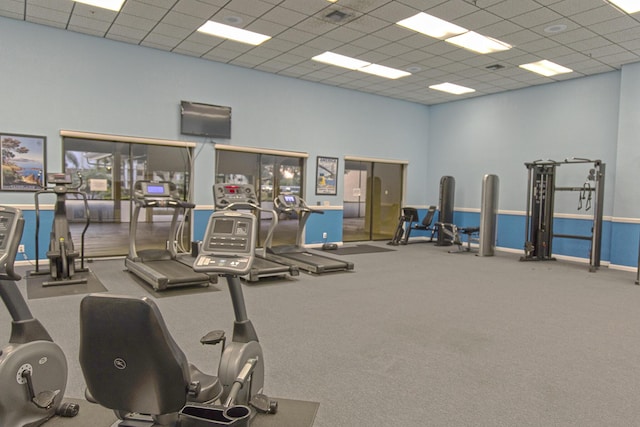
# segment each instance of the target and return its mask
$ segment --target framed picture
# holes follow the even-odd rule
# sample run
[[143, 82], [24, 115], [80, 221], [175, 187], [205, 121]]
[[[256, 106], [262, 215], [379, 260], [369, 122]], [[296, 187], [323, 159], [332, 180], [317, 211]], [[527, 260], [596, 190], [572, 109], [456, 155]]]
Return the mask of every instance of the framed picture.
[[2, 154], [1, 164], [2, 168], [2, 172], [0, 176], [0, 191], [37, 191], [41, 189], [42, 181], [46, 173], [45, 168], [46, 137], [42, 136], [27, 135], [0, 133], [0, 146]]
[[316, 195], [337, 195], [337, 182], [338, 162], [338, 158], [318, 156], [317, 158], [316, 181]]

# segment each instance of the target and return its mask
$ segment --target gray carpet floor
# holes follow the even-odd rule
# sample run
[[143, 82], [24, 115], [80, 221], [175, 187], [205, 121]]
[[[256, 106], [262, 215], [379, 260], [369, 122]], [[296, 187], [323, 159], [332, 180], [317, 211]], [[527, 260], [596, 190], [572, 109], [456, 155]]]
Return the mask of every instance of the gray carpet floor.
[[[499, 252], [493, 257], [446, 253], [449, 248], [425, 244], [411, 244], [390, 252], [340, 256], [355, 263], [355, 271], [317, 276], [303, 274], [295, 279], [266, 281], [244, 286], [246, 305], [263, 344], [266, 368], [265, 391], [269, 395], [320, 403], [314, 426], [631, 426], [640, 424], [640, 406], [637, 393], [640, 383], [640, 287], [634, 285], [635, 273], [605, 269], [589, 274], [587, 265], [568, 262], [518, 262], [519, 254]], [[189, 359], [205, 371], [214, 372], [219, 350], [199, 345], [198, 339], [211, 329], [231, 329], [233, 312], [225, 285], [221, 280], [218, 292], [168, 295], [157, 300], [168, 327]], [[78, 308], [82, 294], [30, 300], [31, 309], [63, 348], [69, 362], [68, 397], [82, 398], [84, 385], [78, 361]], [[123, 271], [123, 259], [91, 262], [90, 267], [111, 293], [149, 295]], [[6, 326], [10, 316], [2, 309], [0, 323]], [[0, 342], [7, 342], [7, 326], [0, 333]], [[19, 285], [26, 294], [24, 279]]]

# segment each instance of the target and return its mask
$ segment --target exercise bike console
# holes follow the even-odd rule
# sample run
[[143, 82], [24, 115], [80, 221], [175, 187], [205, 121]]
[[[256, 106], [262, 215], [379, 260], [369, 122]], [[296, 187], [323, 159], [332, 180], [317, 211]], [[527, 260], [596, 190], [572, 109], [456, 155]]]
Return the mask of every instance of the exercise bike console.
[[214, 273], [241, 276], [248, 273], [251, 268], [254, 258], [254, 250], [257, 230], [255, 216], [251, 214], [235, 211], [220, 211], [211, 215], [205, 233], [205, 237], [193, 267], [194, 271], [199, 272]]

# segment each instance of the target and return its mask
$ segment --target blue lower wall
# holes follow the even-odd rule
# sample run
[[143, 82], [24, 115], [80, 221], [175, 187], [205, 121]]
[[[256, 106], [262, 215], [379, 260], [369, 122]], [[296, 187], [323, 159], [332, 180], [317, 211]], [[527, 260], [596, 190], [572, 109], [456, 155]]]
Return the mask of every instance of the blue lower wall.
[[323, 237], [323, 233], [326, 232], [327, 236], [326, 242], [342, 242], [342, 234], [343, 210], [331, 210], [327, 210], [322, 214], [311, 214], [307, 221], [305, 233], [305, 244], [318, 244], [325, 243], [325, 239]]
[[[638, 249], [640, 238], [640, 224], [609, 221], [603, 221], [601, 260], [618, 266], [636, 267], [638, 262]], [[324, 214], [312, 214], [308, 219], [305, 234], [305, 244], [311, 245], [324, 243], [323, 232], [327, 233], [327, 242], [341, 242], [343, 237], [342, 231], [343, 211], [339, 209], [324, 210]], [[523, 250], [525, 234], [525, 215], [509, 214], [499, 214], [497, 221], [497, 247]], [[553, 254], [588, 259], [590, 255], [590, 241], [573, 239], [553, 238]], [[584, 219], [556, 218], [554, 222], [554, 232], [562, 234], [583, 235], [587, 236], [591, 234], [592, 221]], [[36, 259], [35, 242], [36, 219], [34, 210], [23, 210], [25, 221], [25, 228], [21, 242], [25, 247], [25, 254], [30, 261]], [[40, 214], [39, 249], [38, 259], [45, 259], [53, 216], [52, 210], [42, 210]], [[193, 240], [199, 240], [203, 238], [208, 219], [213, 210], [193, 210]], [[454, 223], [461, 227], [476, 226], [480, 224], [480, 214], [475, 212], [454, 211]], [[430, 236], [430, 232], [415, 230], [411, 233], [411, 237]], [[426, 209], [418, 209], [421, 220], [426, 213]]]
[[[640, 224], [636, 224], [607, 221], [603, 221], [601, 249], [601, 261], [621, 266], [636, 267], [638, 260], [638, 248], [640, 237]], [[523, 250], [525, 237], [525, 215], [507, 214], [499, 214], [497, 221], [497, 237], [496, 246], [504, 248]], [[587, 240], [560, 238], [553, 238], [553, 254], [580, 258], [589, 259], [591, 243]], [[563, 218], [555, 218], [554, 223], [554, 233], [587, 236], [591, 235], [592, 221], [587, 219]], [[460, 227], [476, 226], [480, 225], [480, 214], [476, 212], [454, 211], [454, 223]], [[418, 209], [421, 219], [426, 213], [426, 209]]]

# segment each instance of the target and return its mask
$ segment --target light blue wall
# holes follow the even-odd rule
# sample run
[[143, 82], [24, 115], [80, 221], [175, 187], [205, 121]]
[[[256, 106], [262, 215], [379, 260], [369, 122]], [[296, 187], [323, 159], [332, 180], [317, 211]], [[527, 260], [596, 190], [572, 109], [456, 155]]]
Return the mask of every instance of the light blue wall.
[[[48, 136], [47, 161], [49, 171], [62, 169], [59, 129], [64, 129], [197, 142], [195, 203], [210, 206], [215, 150], [211, 141], [179, 135], [179, 100], [188, 100], [233, 106], [233, 138], [220, 144], [299, 151], [309, 153], [305, 192], [310, 205], [327, 201], [333, 206], [342, 206], [342, 187], [336, 196], [315, 197], [313, 189], [316, 155], [339, 157], [342, 172], [345, 155], [409, 161], [406, 205], [437, 204], [439, 177], [450, 174], [456, 178], [456, 219], [472, 222], [475, 217], [464, 213], [480, 208], [481, 180], [486, 172], [500, 176], [499, 245], [521, 249], [524, 233], [522, 216], [526, 203], [526, 170], [523, 163], [542, 158], [562, 159], [575, 156], [602, 159], [607, 165], [603, 258], [620, 265], [635, 266], [639, 229], [637, 176], [640, 162], [640, 120], [640, 65], [627, 65], [619, 71], [429, 107], [140, 47], [8, 19], [0, 18], [0, 52], [4, 68], [0, 82], [0, 131]], [[558, 173], [560, 184], [582, 184], [586, 171], [577, 167], [561, 166]], [[1, 203], [33, 205], [33, 193], [4, 192]], [[576, 200], [559, 200], [558, 212], [575, 214]], [[319, 240], [312, 221], [307, 232], [308, 242]], [[341, 218], [333, 212], [320, 221], [322, 229], [330, 226], [324, 220]], [[566, 249], [567, 253], [580, 253], [580, 246]], [[205, 224], [196, 224], [197, 235]]]
[[[320, 201], [335, 206], [342, 206], [342, 189], [339, 184], [337, 196], [316, 197], [314, 189], [316, 155], [340, 157], [339, 171], [343, 171], [345, 155], [409, 161], [407, 204], [425, 204], [424, 184], [427, 172], [422, 163], [427, 156], [428, 110], [425, 106], [265, 73], [13, 20], [0, 18], [0, 51], [3, 67], [0, 89], [3, 101], [0, 105], [0, 131], [47, 136], [47, 170], [52, 171], [62, 170], [60, 129], [196, 142], [194, 202], [199, 205], [212, 205], [211, 187], [214, 181], [214, 143], [203, 138], [186, 137], [179, 134], [179, 104], [182, 99], [233, 107], [232, 139], [216, 142], [238, 146], [265, 148], [305, 152], [309, 154], [306, 181], [307, 202], [312, 206]], [[2, 193], [2, 204], [33, 205], [33, 193]], [[26, 235], [34, 224], [27, 223]], [[197, 234], [204, 225], [196, 224]], [[306, 235], [315, 236], [312, 229]], [[340, 229], [341, 215], [337, 215]]]
[[[307, 152], [309, 156], [307, 182], [314, 182], [316, 155], [343, 157], [349, 155], [405, 160], [424, 159], [427, 155], [428, 107], [420, 105], [241, 68], [12, 20], [0, 18], [0, 33], [3, 70], [0, 88], [5, 101], [0, 106], [2, 131], [48, 136], [48, 164], [50, 171], [62, 168], [59, 129], [199, 142], [197, 150], [195, 203], [212, 205], [211, 190], [214, 175], [206, 173], [212, 170], [214, 159], [213, 145], [207, 140], [179, 135], [179, 101], [186, 100], [225, 105], [233, 107], [232, 140], [217, 141], [225, 144]], [[410, 189], [423, 186], [427, 174], [423, 167], [414, 167], [409, 170], [409, 203], [425, 203], [421, 192], [413, 196]], [[31, 203], [31, 194], [17, 194], [10, 197], [12, 203]], [[338, 195], [327, 199], [334, 205], [342, 205], [341, 187]], [[307, 190], [309, 204], [316, 204], [312, 185]]]
[[[438, 195], [437, 183], [442, 175], [453, 175], [456, 180], [455, 207], [480, 208], [482, 176], [488, 173], [499, 175], [500, 180], [500, 209], [525, 211], [526, 202], [527, 171], [523, 163], [541, 159], [561, 160], [572, 157], [581, 157], [604, 160], [608, 176], [615, 176], [620, 76], [616, 71], [591, 77], [571, 80], [434, 106], [430, 110], [428, 173], [429, 189], [429, 199], [436, 203]], [[575, 166], [558, 167], [558, 183], [565, 181], [580, 185], [584, 182], [588, 169]], [[605, 215], [611, 215], [613, 203], [613, 180], [608, 179], [605, 194]], [[558, 212], [568, 212], [578, 205], [572, 202]]]

